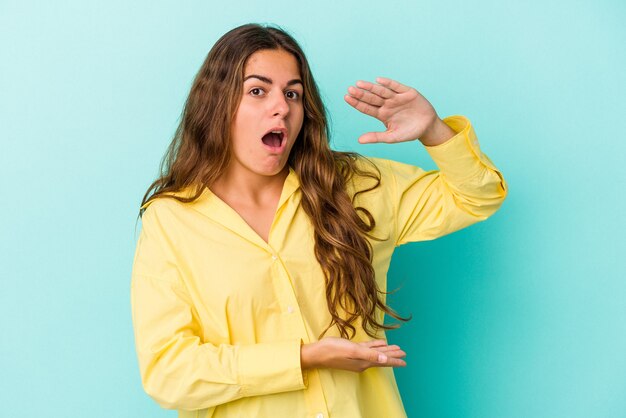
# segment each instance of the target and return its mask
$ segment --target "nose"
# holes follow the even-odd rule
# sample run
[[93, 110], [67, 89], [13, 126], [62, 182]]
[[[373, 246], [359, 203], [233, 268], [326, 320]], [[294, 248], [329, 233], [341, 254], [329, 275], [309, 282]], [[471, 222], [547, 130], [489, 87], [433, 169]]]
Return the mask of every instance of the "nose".
[[275, 94], [275, 98], [271, 103], [271, 108], [273, 116], [279, 116], [284, 117], [288, 114], [289, 110], [289, 105], [283, 93], [279, 92], [280, 93]]

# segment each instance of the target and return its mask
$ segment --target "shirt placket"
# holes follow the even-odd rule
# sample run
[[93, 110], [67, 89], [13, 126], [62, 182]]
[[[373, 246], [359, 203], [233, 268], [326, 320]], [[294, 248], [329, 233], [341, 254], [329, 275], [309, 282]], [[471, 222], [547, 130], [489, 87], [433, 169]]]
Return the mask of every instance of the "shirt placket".
[[[305, 344], [311, 342], [311, 339], [307, 332], [303, 316], [292, 279], [279, 253], [274, 250], [270, 247], [269, 252], [272, 262], [272, 280], [284, 320], [285, 327], [291, 337], [297, 338], [301, 338]], [[308, 416], [311, 418], [329, 418], [327, 403], [322, 388], [320, 376], [317, 369], [310, 369], [305, 371], [306, 375], [307, 389], [304, 390], [304, 396], [307, 404]]]

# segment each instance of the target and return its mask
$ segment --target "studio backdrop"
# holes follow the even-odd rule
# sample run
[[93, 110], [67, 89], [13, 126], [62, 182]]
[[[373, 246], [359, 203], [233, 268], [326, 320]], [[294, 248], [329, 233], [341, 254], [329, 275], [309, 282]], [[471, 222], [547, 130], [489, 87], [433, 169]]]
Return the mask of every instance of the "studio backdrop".
[[356, 139], [364, 132], [385, 129], [375, 120], [358, 113], [342, 100], [348, 86], [359, 80], [390, 77], [416, 88], [433, 104], [440, 117], [461, 114], [471, 119], [483, 150], [504, 173], [510, 192], [501, 209], [489, 220], [438, 240], [405, 245], [397, 249], [389, 275], [389, 289], [399, 289], [387, 300], [402, 316], [413, 315], [413, 320], [387, 335], [407, 352], [407, 368], [394, 370], [409, 418], [615, 418], [626, 417], [626, 269], [624, 264], [626, 149], [623, 133], [625, 78], [626, 3], [617, 0], [500, 2], [494, 1], [228, 1], [1, 1], [0, 6], [0, 271], [0, 417], [175, 417], [175, 412], [160, 409], [142, 390], [134, 347], [129, 298], [131, 265], [141, 224], [137, 219], [139, 204], [174, 133], [193, 78], [213, 43], [226, 31], [246, 22], [275, 23], [292, 33], [307, 53], [331, 118], [332, 147], [436, 169], [425, 150], [416, 142], [393, 145], [359, 145]]

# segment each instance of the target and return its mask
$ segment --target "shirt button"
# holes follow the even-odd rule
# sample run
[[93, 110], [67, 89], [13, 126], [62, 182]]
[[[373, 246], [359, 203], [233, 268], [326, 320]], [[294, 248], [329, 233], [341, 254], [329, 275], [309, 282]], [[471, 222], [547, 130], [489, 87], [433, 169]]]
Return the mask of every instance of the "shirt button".
[[294, 311], [294, 310], [293, 306], [288, 306], [287, 309], [289, 313], [293, 313]]
[[316, 416], [316, 418], [324, 418], [324, 417], [323, 413], [318, 413]]
[[271, 260], [275, 260], [273, 261], [277, 260], [278, 257], [274, 254], [273, 254], [271, 258], [273, 259]]

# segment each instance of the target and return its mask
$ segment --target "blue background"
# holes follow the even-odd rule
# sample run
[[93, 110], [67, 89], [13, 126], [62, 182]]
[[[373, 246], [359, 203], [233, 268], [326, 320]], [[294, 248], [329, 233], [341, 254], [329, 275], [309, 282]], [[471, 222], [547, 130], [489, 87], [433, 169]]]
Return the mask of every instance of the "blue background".
[[351, 109], [341, 98], [350, 83], [383, 75], [415, 87], [431, 101], [441, 117], [461, 113], [472, 120], [484, 150], [505, 174], [511, 193], [501, 210], [488, 221], [438, 240], [399, 247], [392, 266], [389, 288], [402, 287], [389, 301], [402, 315], [412, 313], [415, 319], [388, 337], [408, 351], [407, 368], [395, 370], [409, 417], [439, 418], [626, 417], [626, 314], [624, 189], [626, 177], [624, 127], [626, 4], [622, 1], [411, 1], [224, 2], [72, 1], [41, 2], [0, 0], [0, 248], [0, 409], [1, 416], [93, 417], [173, 417], [175, 412], [161, 410], [141, 389], [134, 350], [129, 301], [129, 281], [137, 230], [135, 223], [139, 203], [173, 134], [191, 82], [212, 44], [228, 29], [247, 22], [275, 22], [290, 30], [306, 50], [332, 118], [334, 147], [435, 168], [418, 143], [359, 146], [356, 137], [383, 125]]

